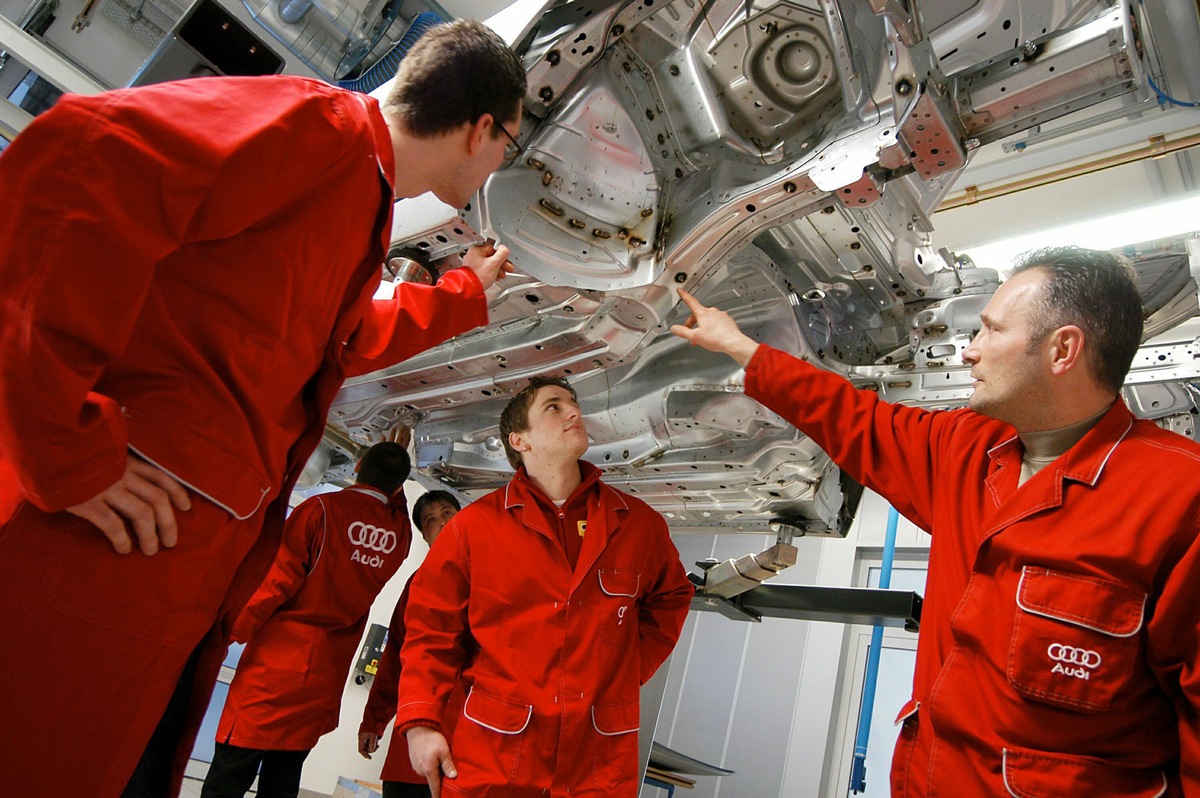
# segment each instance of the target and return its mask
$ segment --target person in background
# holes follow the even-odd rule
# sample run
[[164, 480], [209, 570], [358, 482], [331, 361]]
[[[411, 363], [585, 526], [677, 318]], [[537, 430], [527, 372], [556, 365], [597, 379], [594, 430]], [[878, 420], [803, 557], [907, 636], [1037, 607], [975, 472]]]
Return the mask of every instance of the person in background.
[[[369, 693], [359, 731], [358, 750], [363, 757], [368, 759], [379, 749], [379, 741], [396, 711], [400, 673], [400, 650], [405, 637], [404, 614], [411, 588], [411, 577], [396, 605], [389, 624], [387, 642]], [[425, 779], [411, 768], [406, 737], [394, 727], [382, 770], [383, 798], [428, 798], [430, 791]], [[449, 491], [435, 490], [421, 495], [413, 506], [413, 520], [427, 545], [431, 547], [442, 529], [461, 508], [457, 500]], [[465, 692], [460, 688], [453, 691], [447, 705], [447, 713], [442, 723], [452, 730], [465, 698]]]
[[[374, 300], [390, 238], [393, 201], [429, 192], [460, 208], [517, 149], [508, 137], [518, 129], [526, 83], [522, 61], [492, 32], [476, 21], [458, 21], [430, 30], [409, 50], [386, 101], [291, 76], [202, 78], [82, 96], [66, 95], [19, 134], [0, 156], [0, 454], [9, 484], [0, 493], [0, 766], [0, 795], [36, 795], [52, 771], [57, 792], [94, 798], [176, 794], [236, 618], [272, 563], [292, 486], [321, 437], [329, 407], [344, 378], [384, 368], [487, 321], [486, 288], [511, 267], [505, 247], [477, 247], [434, 285], [401, 284], [388, 299]], [[54, 666], [46, 642], [73, 662], [87, 667]], [[70, 751], [71, 768], [58, 768], [60, 751]]]
[[[428, 781], [432, 795], [501, 795], [522, 798], [551, 794], [593, 798], [636, 795], [639, 786], [638, 759], [639, 689], [671, 653], [683, 626], [694, 593], [662, 517], [642, 501], [603, 484], [599, 468], [580, 460], [589, 443], [574, 390], [560, 377], [538, 377], [509, 401], [500, 420], [500, 435], [516, 474], [506, 487], [473, 502], [448, 523], [414, 578], [407, 610], [396, 726], [407, 735], [412, 767]], [[461, 679], [469, 688], [465, 705], [447, 741], [447, 698]]]
[[1200, 635], [1196, 597], [1200, 568], [1200, 444], [1134, 417], [1118, 395], [1143, 333], [1143, 308], [1131, 268], [1114, 253], [1068, 247], [1039, 250], [1023, 257], [983, 310], [979, 332], [961, 354], [974, 382], [968, 408], [932, 412], [882, 401], [873, 390], [856, 390], [846, 379], [746, 337], [727, 313], [702, 305], [681, 290], [693, 318], [671, 330], [696, 345], [727, 354], [746, 369], [745, 391], [816, 440], [839, 466], [932, 536], [912, 695], [898, 716], [901, 728], [892, 764], [891, 795], [897, 798], [938, 795], [1200, 796]]
[[357, 484], [339, 492], [319, 494], [301, 503], [287, 519], [280, 548], [272, 568], [233, 626], [233, 640], [248, 643], [240, 659], [217, 727], [215, 751], [201, 794], [205, 798], [244, 798], [257, 774], [259, 798], [294, 798], [299, 791], [303, 762], [320, 737], [337, 727], [345, 683], [375, 598], [400, 567], [409, 552], [411, 533], [403, 487], [410, 471], [410, 459], [402, 444], [384, 441], [369, 448], [359, 462]]

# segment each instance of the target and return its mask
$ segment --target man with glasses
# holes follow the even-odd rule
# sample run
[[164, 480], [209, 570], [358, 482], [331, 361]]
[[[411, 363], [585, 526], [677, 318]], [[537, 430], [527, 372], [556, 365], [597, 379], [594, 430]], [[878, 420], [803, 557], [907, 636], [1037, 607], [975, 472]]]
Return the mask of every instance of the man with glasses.
[[524, 154], [524, 148], [519, 142], [507, 129], [503, 123], [497, 126], [503, 132], [510, 142], [505, 149], [505, 164], [511, 164], [520, 156]]
[[[0, 689], [0, 795], [36, 795], [52, 770], [57, 792], [94, 798], [172, 794], [177, 789], [229, 637], [231, 623], [265, 574], [276, 550], [290, 491], [321, 435], [328, 409], [344, 377], [380, 369], [487, 321], [486, 289], [509, 267], [506, 247], [476, 249], [434, 286], [402, 284], [390, 300], [373, 301], [389, 240], [393, 200], [428, 193], [462, 208], [504, 160], [508, 126], [517, 128], [526, 87], [523, 64], [498, 36], [477, 22], [459, 21], [426, 32], [403, 61], [385, 102], [295, 76], [202, 78], [79, 97], [67, 95], [15, 138], [0, 159], [0, 458], [21, 502], [0, 515]], [[68, 664], [48, 662], [47, 640]], [[70, 751], [71, 768], [59, 768], [60, 751]]]

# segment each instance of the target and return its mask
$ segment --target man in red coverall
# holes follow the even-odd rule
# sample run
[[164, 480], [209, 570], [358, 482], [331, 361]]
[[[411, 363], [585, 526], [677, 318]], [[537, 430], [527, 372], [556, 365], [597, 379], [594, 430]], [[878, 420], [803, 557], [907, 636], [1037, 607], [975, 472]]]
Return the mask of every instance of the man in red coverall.
[[[434, 286], [402, 285], [390, 300], [372, 301], [390, 234], [393, 199], [429, 192], [460, 208], [505, 159], [520, 116], [526, 81], [519, 58], [479, 23], [461, 21], [430, 30], [402, 62], [392, 94], [381, 106], [369, 97], [298, 77], [206, 78], [62, 99], [21, 133], [0, 157], [0, 452], [24, 495], [0, 533], [0, 795], [34, 795], [52, 770], [57, 791], [94, 798], [176, 791], [236, 616], [266, 573], [277, 546], [290, 489], [322, 434], [327, 410], [344, 378], [389, 365], [487, 321], [486, 290], [506, 266], [506, 248], [474, 250]], [[71, 751], [72, 767], [56, 768], [59, 751]]]
[[[359, 731], [359, 753], [368, 760], [379, 747], [379, 740], [396, 711], [400, 671], [400, 650], [405, 638], [404, 613], [410, 593], [411, 577], [394, 609], [389, 626], [387, 643], [381, 657], [379, 667], [370, 690]], [[384, 798], [429, 798], [430, 791], [425, 779], [411, 767], [406, 737], [394, 726], [381, 776]], [[453, 494], [443, 490], [434, 490], [421, 495], [413, 506], [413, 520], [428, 546], [432, 546], [442, 529], [461, 508]], [[466, 696], [461, 689], [456, 689], [449, 700], [443, 724], [451, 729]]]
[[[506, 487], [473, 502], [447, 525], [415, 576], [408, 605], [396, 725], [407, 734], [412, 766], [427, 779], [433, 795], [602, 798], [630, 798], [638, 793], [639, 690], [674, 649], [694, 593], [662, 517], [643, 502], [601, 483], [598, 468], [580, 460], [589, 443], [574, 391], [560, 378], [534, 378], [504, 409], [499, 428], [508, 458], [518, 472]], [[448, 696], [460, 678], [471, 687], [449, 742], [442, 732]]]
[[822, 446], [834, 461], [932, 536], [912, 698], [903, 709], [892, 771], [892, 796], [1200, 796], [1200, 648], [1196, 588], [1200, 581], [1200, 444], [1133, 416], [1118, 394], [1142, 337], [1142, 304], [1130, 269], [1118, 255], [1075, 248], [1030, 252], [984, 308], [979, 333], [962, 354], [974, 380], [969, 409], [933, 412], [882, 402], [873, 390], [857, 390], [845, 379], [745, 337], [726, 313], [703, 306], [681, 291], [694, 317], [672, 331], [703, 348], [728, 354], [746, 369], [746, 393], [788, 419]]
[[205, 798], [243, 798], [257, 775], [259, 798], [293, 798], [298, 794], [303, 762], [320, 737], [337, 727], [344, 685], [375, 598], [407, 557], [412, 537], [402, 485], [410, 473], [410, 459], [402, 444], [388, 441], [371, 446], [360, 461], [356, 484], [340, 492], [316, 495], [299, 505], [286, 521], [279, 551], [268, 575], [233, 625], [233, 640], [248, 643], [239, 661], [217, 729], [215, 752], [201, 795]]

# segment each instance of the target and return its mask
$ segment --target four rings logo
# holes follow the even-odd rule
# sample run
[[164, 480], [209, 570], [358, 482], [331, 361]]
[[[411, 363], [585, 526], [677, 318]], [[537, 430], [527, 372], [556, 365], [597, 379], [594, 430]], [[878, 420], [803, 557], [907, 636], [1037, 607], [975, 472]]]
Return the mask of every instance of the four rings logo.
[[1086, 680], [1090, 678], [1091, 672], [1100, 666], [1102, 659], [1101, 655], [1096, 651], [1074, 647], [1060, 643], [1053, 643], [1047, 649], [1047, 656], [1056, 663], [1050, 672], [1069, 676]]
[[[395, 550], [398, 544], [398, 535], [393, 531], [358, 521], [351, 523], [347, 530], [349, 540], [355, 547], [382, 554], [388, 554]], [[351, 561], [377, 567], [383, 563], [382, 558], [377, 554], [366, 556], [355, 550], [350, 557]]]

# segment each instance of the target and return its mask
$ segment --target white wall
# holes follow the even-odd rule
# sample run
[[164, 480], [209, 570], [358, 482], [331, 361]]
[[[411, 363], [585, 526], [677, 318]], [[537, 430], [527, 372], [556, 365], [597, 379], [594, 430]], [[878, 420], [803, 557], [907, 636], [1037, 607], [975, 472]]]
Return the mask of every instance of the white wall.
[[[655, 739], [681, 753], [736, 771], [731, 777], [699, 777], [688, 798], [814, 798], [846, 793], [837, 770], [841, 757], [839, 738], [852, 749], [859, 702], [855, 699], [840, 707], [847, 644], [853, 631], [866, 629], [834, 623], [768, 619], [759, 624], [729, 620], [718, 613], [691, 614], [675, 654]], [[883, 543], [888, 505], [877, 496], [868, 492], [846, 540], [797, 539], [798, 564], [771, 581], [776, 583], [850, 586], [855, 582], [860, 554], [875, 558]], [[774, 543], [774, 537], [731, 534], [678, 534], [675, 540], [686, 566], [695, 571], [692, 561], [709, 557], [724, 559], [762, 550]], [[927, 537], [902, 517], [898, 531], [897, 553], [922, 557], [927, 550]], [[641, 792], [642, 798], [658, 798], [663, 793], [648, 785]], [[871, 772], [873, 779], [886, 778], [886, 773]], [[844, 730], [849, 717], [849, 736]]]

